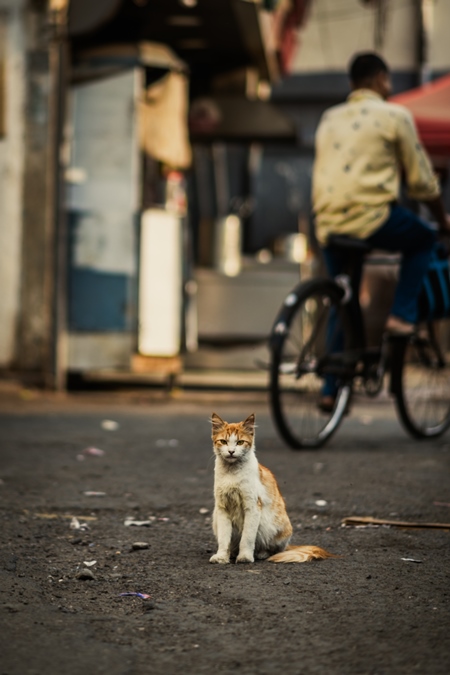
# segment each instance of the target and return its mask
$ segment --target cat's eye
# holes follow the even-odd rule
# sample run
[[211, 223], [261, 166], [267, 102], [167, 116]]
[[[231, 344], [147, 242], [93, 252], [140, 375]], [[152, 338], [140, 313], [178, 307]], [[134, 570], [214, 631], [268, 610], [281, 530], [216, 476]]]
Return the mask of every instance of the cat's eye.
[[245, 441], [243, 440], [238, 440], [237, 443], [237, 445], [243, 445]]
[[220, 439], [219, 442], [224, 445], [227, 445], [228, 443], [229, 442], [225, 439]]

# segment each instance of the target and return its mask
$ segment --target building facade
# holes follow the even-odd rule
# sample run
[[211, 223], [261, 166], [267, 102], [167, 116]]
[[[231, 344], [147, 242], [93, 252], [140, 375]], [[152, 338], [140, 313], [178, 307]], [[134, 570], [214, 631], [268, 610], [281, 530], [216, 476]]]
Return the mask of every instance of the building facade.
[[[183, 311], [182, 321], [170, 321], [181, 330], [180, 349], [188, 343], [195, 349], [197, 328], [215, 341], [260, 339], [271, 320], [271, 310], [252, 318], [242, 303], [245, 297], [253, 308], [263, 308], [269, 297], [276, 306], [278, 285], [280, 296], [298, 273], [288, 256], [277, 255], [277, 246], [288, 247], [291, 235], [308, 232], [310, 213], [309, 190], [315, 128], [324, 109], [344, 99], [349, 88], [346, 72], [348, 61], [356, 51], [377, 49], [391, 65], [396, 92], [403, 91], [450, 71], [449, 31], [450, 3], [446, 0], [207, 0], [155, 0], [149, 3], [126, 0], [72, 0], [69, 4], [69, 32], [61, 38], [50, 31], [49, 6], [64, 8], [64, 0], [0, 0], [0, 355], [0, 370], [15, 368], [36, 376], [36, 382], [60, 387], [70, 363], [90, 363], [85, 349], [87, 328], [100, 325], [103, 336], [122, 321], [121, 313], [110, 326], [112, 314], [97, 311], [89, 285], [98, 271], [132, 279], [132, 285], [104, 286], [114, 312], [132, 297], [132, 312], [126, 310], [126, 334], [116, 365], [123, 368], [139, 350], [139, 252], [131, 237], [138, 243], [141, 212], [155, 206], [186, 215], [179, 189], [183, 188], [189, 202], [188, 217], [175, 246], [185, 246], [177, 264], [181, 299], [173, 311]], [[94, 49], [125, 42], [134, 45], [147, 41], [164, 43], [187, 65], [190, 77], [191, 139], [194, 147], [193, 164], [186, 182], [166, 171], [163, 185], [156, 180], [154, 159], [142, 162], [142, 146], [134, 145], [136, 171], [129, 172], [134, 203], [129, 210], [126, 259], [120, 248], [124, 236], [118, 217], [111, 215], [104, 229], [80, 212], [100, 200], [105, 214], [115, 201], [90, 191], [88, 167], [92, 177], [101, 165], [78, 166], [73, 154], [74, 128], [77, 148], [83, 147], [84, 120], [71, 107], [75, 100], [89, 112], [91, 86], [79, 68], [76, 78], [60, 70], [70, 45], [71, 58]], [[242, 257], [232, 278], [222, 272], [224, 252], [216, 249], [220, 236], [227, 247], [226, 222]], [[229, 316], [216, 304], [219, 297], [246, 317], [245, 332], [239, 333], [232, 313], [218, 333], [215, 317]], [[145, 92], [154, 74], [152, 68], [135, 63], [129, 84], [139, 80], [139, 92]], [[102, 105], [113, 83], [104, 71], [97, 92]], [[79, 263], [71, 297], [71, 269], [64, 267], [71, 252]], [[275, 258], [271, 274], [259, 264], [270, 248]], [[260, 80], [272, 81], [271, 108], [265, 107], [259, 96], [267, 97], [267, 85]], [[141, 99], [134, 89], [129, 98], [137, 109]], [[91, 201], [76, 197], [84, 185]], [[90, 245], [96, 247], [97, 263], [92, 267]], [[97, 343], [100, 355], [105, 356], [103, 337]], [[105, 364], [114, 367], [114, 347]], [[158, 292], [151, 294], [155, 307], [160, 307]], [[103, 157], [102, 169], [106, 175], [111, 168]], [[70, 175], [69, 184], [61, 185], [61, 175]], [[290, 71], [279, 79], [280, 65]], [[149, 258], [159, 244], [157, 235]], [[195, 297], [196, 282], [202, 295]], [[75, 328], [70, 339], [70, 321]], [[218, 289], [211, 299], [210, 288]]]
[[0, 367], [11, 366], [15, 356], [18, 323], [20, 312], [20, 301], [23, 187], [25, 146], [26, 36], [26, 23], [25, 0], [1, 0], [0, 5], [0, 286], [2, 290], [0, 304]]

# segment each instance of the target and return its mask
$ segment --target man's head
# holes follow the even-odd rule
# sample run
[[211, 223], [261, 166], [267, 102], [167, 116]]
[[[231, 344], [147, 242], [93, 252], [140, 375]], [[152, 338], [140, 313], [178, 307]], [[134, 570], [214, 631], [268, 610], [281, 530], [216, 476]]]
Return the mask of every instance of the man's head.
[[382, 58], [373, 52], [359, 53], [351, 61], [349, 69], [349, 74], [353, 90], [362, 88], [371, 89], [386, 99], [391, 95], [392, 88], [389, 70], [388, 66]]

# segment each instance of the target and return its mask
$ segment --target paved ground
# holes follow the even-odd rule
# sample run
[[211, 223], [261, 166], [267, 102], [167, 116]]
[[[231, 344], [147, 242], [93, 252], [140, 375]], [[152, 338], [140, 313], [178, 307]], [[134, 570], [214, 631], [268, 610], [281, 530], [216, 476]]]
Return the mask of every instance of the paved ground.
[[[345, 516], [360, 515], [426, 522], [450, 522], [450, 435], [435, 442], [414, 443], [400, 428], [388, 399], [369, 405], [357, 405], [332, 442], [322, 451], [290, 452], [276, 436], [263, 393], [177, 392], [172, 397], [160, 390], [79, 394], [57, 397], [4, 385], [0, 390], [0, 675], [92, 675], [195, 674], [372, 675], [447, 675], [450, 671], [450, 530], [341, 527]], [[274, 565], [266, 562], [237, 566], [214, 566], [207, 563], [215, 544], [211, 528], [213, 466], [208, 418], [213, 410], [232, 422], [256, 411], [258, 459], [277, 474], [295, 529], [294, 543], [318, 544], [340, 555], [340, 559], [301, 565]], [[151, 521], [147, 527], [125, 526], [126, 517]], [[82, 454], [89, 446], [104, 450], [102, 457]], [[85, 530], [70, 529], [73, 516], [89, 527]], [[104, 419], [118, 422], [117, 430], [104, 429]], [[124, 592], [142, 592], [152, 597], [120, 596]], [[92, 571], [93, 579], [79, 579], [82, 569]], [[148, 549], [132, 550], [135, 542], [148, 543]]]

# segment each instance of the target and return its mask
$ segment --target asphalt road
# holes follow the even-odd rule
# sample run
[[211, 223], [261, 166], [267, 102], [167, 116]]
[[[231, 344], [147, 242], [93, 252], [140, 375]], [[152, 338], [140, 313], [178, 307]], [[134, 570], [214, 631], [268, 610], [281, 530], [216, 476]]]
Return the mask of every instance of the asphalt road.
[[[319, 451], [293, 452], [284, 446], [273, 428], [264, 394], [205, 392], [174, 397], [143, 391], [125, 394], [95, 394], [57, 398], [24, 392], [0, 398], [0, 675], [97, 675], [190, 674], [333, 675], [447, 675], [450, 671], [450, 529], [383, 527], [342, 527], [343, 518], [356, 515], [407, 521], [450, 523], [450, 434], [437, 441], [416, 443], [403, 432], [388, 400], [353, 407], [352, 413], [329, 445]], [[213, 463], [208, 416], [214, 411], [229, 421], [237, 421], [256, 411], [258, 457], [278, 478], [295, 530], [293, 543], [321, 545], [342, 557], [301, 565], [276, 565], [266, 562], [244, 565], [213, 566], [207, 562], [215, 545], [210, 519], [213, 506]], [[73, 517], [89, 529], [72, 529]], [[105, 419], [118, 423], [117, 429], [104, 428]], [[104, 451], [100, 456], [85, 453], [88, 447]], [[124, 525], [128, 517], [148, 525]], [[149, 598], [120, 594], [145, 593]], [[137, 542], [148, 547], [132, 549]]]

